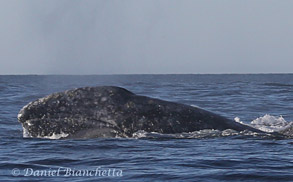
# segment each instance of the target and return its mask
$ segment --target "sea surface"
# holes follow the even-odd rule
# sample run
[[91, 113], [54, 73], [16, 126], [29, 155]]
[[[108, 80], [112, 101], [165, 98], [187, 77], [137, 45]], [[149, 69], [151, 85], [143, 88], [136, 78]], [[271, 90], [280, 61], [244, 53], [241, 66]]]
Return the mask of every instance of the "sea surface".
[[266, 131], [277, 131], [292, 124], [293, 118], [293, 74], [225, 74], [221, 75], [100, 75], [78, 76], [40, 76], [36, 75], [24, 76], [0, 76], [0, 181], [25, 181], [29, 182], [38, 181], [69, 181], [73, 182], [94, 181], [197, 181], [209, 182], [232, 181], [293, 181], [293, 139], [278, 139], [249, 134], [225, 134], [214, 131], [202, 131], [196, 134], [181, 137], [165, 136], [154, 133], [137, 133], [136, 137], [130, 138], [118, 138], [78, 140], [65, 140], [37, 138], [24, 138], [21, 125], [17, 120], [17, 115], [20, 109], [28, 103], [51, 93], [79, 87], [108, 85], [113, 86], [121, 86], [137, 94], [153, 97], [199, 107]]

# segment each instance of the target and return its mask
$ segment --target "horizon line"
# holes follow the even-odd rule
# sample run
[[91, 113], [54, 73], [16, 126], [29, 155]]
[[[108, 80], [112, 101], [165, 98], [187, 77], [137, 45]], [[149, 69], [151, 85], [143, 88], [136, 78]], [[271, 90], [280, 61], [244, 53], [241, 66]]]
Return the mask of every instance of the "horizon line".
[[270, 75], [291, 74], [293, 74], [293, 73], [118, 73], [116, 74], [0, 74], [0, 76], [115, 76], [140, 75], [266, 75], [264, 74]]

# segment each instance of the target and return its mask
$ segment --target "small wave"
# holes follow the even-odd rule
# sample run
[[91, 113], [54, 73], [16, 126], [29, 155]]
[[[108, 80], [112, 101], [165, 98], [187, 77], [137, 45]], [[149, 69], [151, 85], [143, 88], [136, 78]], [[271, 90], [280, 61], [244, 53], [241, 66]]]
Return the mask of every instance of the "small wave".
[[291, 84], [275, 83], [265, 83], [263, 84], [267, 86], [271, 86], [284, 87], [293, 87], [293, 85]]

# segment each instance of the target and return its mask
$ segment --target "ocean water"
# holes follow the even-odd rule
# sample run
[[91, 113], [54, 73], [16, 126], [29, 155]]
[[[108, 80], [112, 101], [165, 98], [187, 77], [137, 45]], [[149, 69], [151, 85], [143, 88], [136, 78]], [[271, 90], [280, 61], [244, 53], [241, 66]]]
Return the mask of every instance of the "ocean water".
[[182, 135], [178, 137], [140, 132], [133, 138], [120, 138], [77, 140], [60, 140], [36, 138], [24, 138], [22, 128], [17, 119], [17, 115], [20, 109], [29, 102], [52, 93], [79, 87], [109, 85], [123, 87], [137, 94], [149, 96], [166, 100], [197, 106], [224, 116], [250, 125], [265, 131], [277, 131], [292, 124], [293, 118], [293, 74], [244, 74], [228, 75], [127, 75], [83, 76], [0, 76], [0, 181], [69, 181], [73, 182], [82, 181], [200, 181], [208, 182], [229, 181], [293, 181], [293, 139], [278, 139], [249, 134], [231, 134], [227, 135], [214, 131], [201, 131], [188, 136]]

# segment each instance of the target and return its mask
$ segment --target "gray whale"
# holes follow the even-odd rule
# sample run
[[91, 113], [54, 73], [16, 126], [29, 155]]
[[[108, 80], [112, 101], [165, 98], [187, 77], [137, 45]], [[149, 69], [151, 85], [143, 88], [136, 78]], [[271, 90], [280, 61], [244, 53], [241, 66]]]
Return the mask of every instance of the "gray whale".
[[164, 134], [171, 134], [197, 131], [205, 129], [210, 129], [221, 130], [232, 129], [238, 131], [248, 130], [261, 133], [262, 131], [256, 129], [236, 122], [208, 111], [198, 108], [186, 105], [143, 96], [137, 95], [123, 88], [110, 86], [103, 86], [101, 87], [88, 87], [75, 89], [49, 95], [32, 102], [22, 108], [18, 115], [18, 119], [29, 137], [44, 137], [65, 133], [65, 138], [84, 138], [107, 137], [132, 137], [133, 133], [142, 130], [148, 132], [156, 132]]

